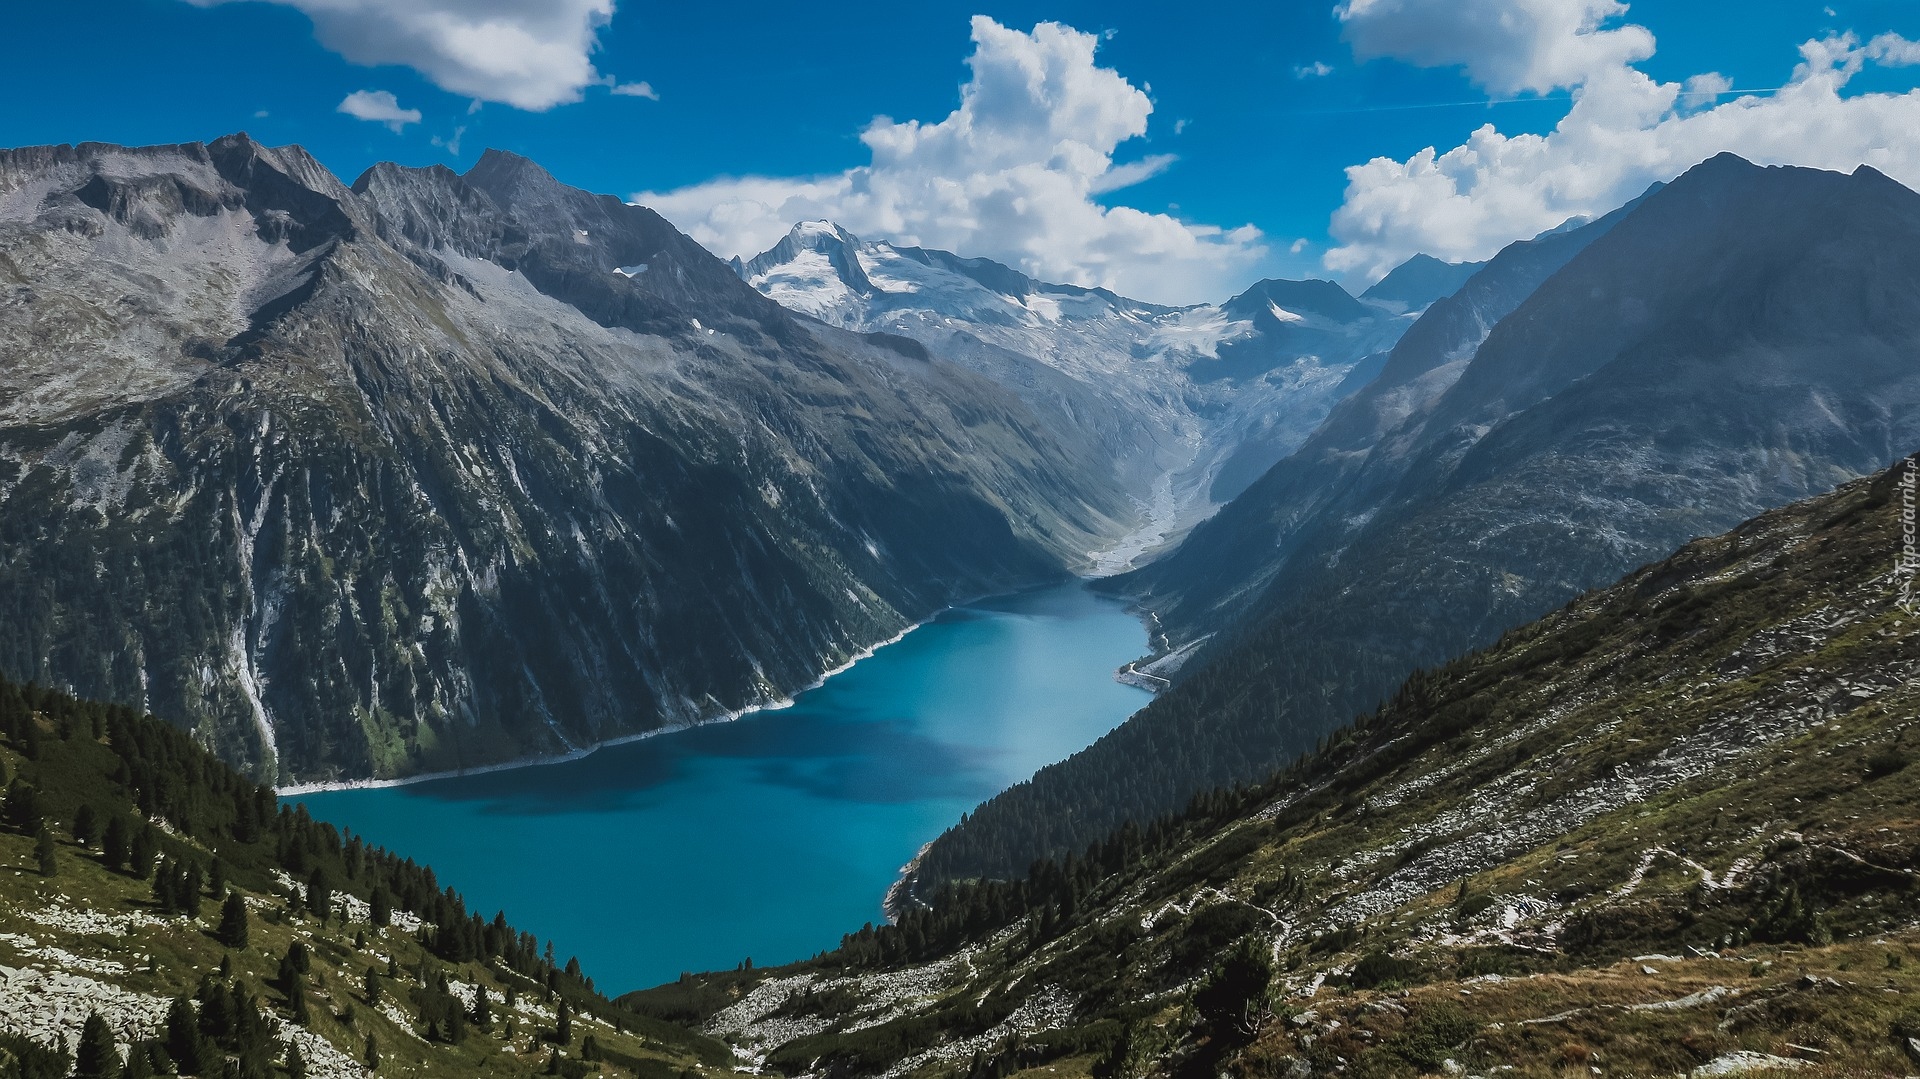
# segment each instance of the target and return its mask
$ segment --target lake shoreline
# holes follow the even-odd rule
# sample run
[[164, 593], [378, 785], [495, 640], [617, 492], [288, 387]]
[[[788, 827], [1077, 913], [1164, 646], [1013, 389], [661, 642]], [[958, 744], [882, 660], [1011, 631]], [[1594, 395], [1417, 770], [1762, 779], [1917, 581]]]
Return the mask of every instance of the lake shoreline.
[[[812, 681], [781, 698], [699, 719], [691, 723], [661, 727], [592, 743], [564, 754], [542, 754], [461, 769], [451, 769], [399, 777], [338, 780], [291, 784], [274, 788], [278, 797], [295, 799], [311, 794], [394, 788], [520, 769], [558, 765], [578, 761], [602, 750], [716, 724], [728, 723], [760, 713], [784, 710], [793, 707], [798, 696], [825, 686], [826, 682], [950, 612], [991, 599], [1050, 588], [1065, 582], [1055, 580], [987, 592], [950, 603], [908, 626], [890, 638], [863, 647], [839, 665], [823, 672]], [[1088, 582], [1099, 578], [1074, 575], [1068, 578]]]
[[733, 722], [751, 715], [792, 708], [798, 695], [823, 687], [828, 680], [847, 671], [884, 648], [897, 643], [947, 612], [977, 599], [949, 605], [921, 621], [910, 624], [892, 637], [861, 649], [838, 666], [824, 672], [807, 685], [782, 698], [718, 714], [681, 725], [666, 726], [600, 741], [564, 754], [551, 754], [519, 758], [465, 769], [448, 770], [394, 778], [327, 781], [275, 787], [276, 796], [297, 798], [308, 794], [394, 788], [449, 779], [470, 777], [506, 771], [557, 765], [578, 761], [602, 750], [716, 724]]

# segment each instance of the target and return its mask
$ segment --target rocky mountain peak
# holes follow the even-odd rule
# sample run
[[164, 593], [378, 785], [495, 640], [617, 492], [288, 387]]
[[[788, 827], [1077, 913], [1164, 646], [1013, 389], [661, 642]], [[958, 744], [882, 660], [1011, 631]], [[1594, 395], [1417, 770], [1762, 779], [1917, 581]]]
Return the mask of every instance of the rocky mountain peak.
[[798, 222], [778, 244], [745, 264], [743, 276], [749, 280], [769, 274], [802, 260], [804, 255], [811, 254], [824, 259], [827, 267], [845, 288], [859, 294], [871, 295], [876, 290], [861, 265], [858, 253], [863, 241], [840, 226], [828, 220]]
[[1418, 311], [1458, 291], [1486, 262], [1451, 263], [1424, 253], [1414, 255], [1362, 293], [1362, 299], [1402, 305], [1405, 310]]
[[1371, 318], [1375, 314], [1335, 282], [1319, 279], [1301, 281], [1268, 279], [1260, 281], [1222, 306], [1231, 317], [1259, 322], [1264, 320], [1282, 323], [1301, 322], [1308, 316], [1317, 316], [1342, 325]]

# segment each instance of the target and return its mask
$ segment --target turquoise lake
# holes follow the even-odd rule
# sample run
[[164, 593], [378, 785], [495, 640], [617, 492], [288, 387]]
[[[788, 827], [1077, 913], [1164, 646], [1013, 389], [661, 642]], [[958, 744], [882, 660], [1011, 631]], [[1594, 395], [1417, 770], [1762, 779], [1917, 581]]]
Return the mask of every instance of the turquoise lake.
[[300, 795], [312, 814], [428, 865], [486, 918], [501, 908], [518, 928], [552, 940], [561, 959], [574, 954], [609, 995], [672, 980], [682, 971], [732, 968], [749, 956], [758, 966], [793, 961], [836, 946], [843, 934], [880, 919], [883, 893], [919, 848], [987, 797], [1088, 745], [1147, 702], [1148, 693], [1113, 681], [1113, 670], [1145, 651], [1145, 630], [1121, 606], [1075, 583], [950, 609], [910, 634], [797, 698], [794, 706], [609, 747], [576, 760], [394, 787]]

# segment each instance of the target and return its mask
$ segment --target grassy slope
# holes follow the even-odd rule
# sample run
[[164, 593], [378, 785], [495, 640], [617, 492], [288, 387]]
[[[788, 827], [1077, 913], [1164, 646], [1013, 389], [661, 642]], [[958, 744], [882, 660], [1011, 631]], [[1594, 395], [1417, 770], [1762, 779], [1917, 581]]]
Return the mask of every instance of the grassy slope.
[[[797, 968], [664, 988], [631, 1003], [697, 1015], [783, 1069], [926, 1075], [1039, 1066], [1043, 1074], [1414, 1074], [1439, 1070], [1448, 1059], [1473, 1072], [1675, 1074], [1744, 1052], [1806, 1061], [1805, 1076], [1911, 1071], [1902, 1038], [1920, 1033], [1920, 829], [1917, 627], [1895, 604], [1897, 487], [1887, 472], [1708, 539], [1408, 685], [1381, 711], [1266, 787], [1236, 796], [1239, 811], [1173, 822], [1184, 838], [1100, 881], [1050, 928], [1030, 915], [940, 961], [884, 970], [852, 968], [843, 956]], [[1235, 996], [1230, 956], [1243, 947], [1273, 969], [1267, 990]], [[1251, 1022], [1222, 1020], [1220, 995], [1250, 1003]]]
[[[367, 1074], [361, 1064], [366, 1036], [373, 1035], [382, 1058], [379, 1075], [516, 1076], [544, 1073], [554, 1046], [555, 1007], [539, 984], [496, 963], [449, 964], [434, 956], [413, 931], [418, 922], [400, 912], [385, 930], [370, 926], [365, 902], [336, 899], [336, 908], [357, 912], [357, 919], [336, 917], [324, 924], [291, 901], [304, 887], [273, 871], [260, 850], [221, 845], [252, 911], [248, 949], [229, 953], [214, 937], [221, 903], [206, 899], [198, 919], [160, 916], [149, 883], [105, 868], [96, 851], [74, 845], [63, 824], [81, 799], [107, 807], [118, 797], [109, 777], [114, 756], [105, 744], [79, 736], [65, 740], [44, 720], [41, 758], [30, 763], [14, 750], [0, 749], [6, 773], [38, 779], [59, 846], [55, 876], [40, 876], [32, 838], [0, 830], [0, 1033], [26, 1034], [45, 1044], [74, 1039], [89, 1009], [98, 1009], [113, 1025], [124, 1052], [132, 1040], [154, 1037], [171, 997], [189, 994], [228, 957], [235, 974], [281, 1022], [282, 1042], [300, 1029], [288, 1021], [286, 999], [273, 980], [293, 941], [304, 941], [313, 959], [306, 990], [311, 1019], [301, 1039], [311, 1075], [334, 1078]], [[721, 1044], [666, 1023], [621, 1013], [602, 1001], [598, 1017], [577, 1017], [564, 1057], [577, 1064], [588, 1033], [600, 1044], [604, 1062], [585, 1065], [585, 1073], [668, 1079], [730, 1070], [732, 1059]], [[470, 1001], [474, 984], [488, 987], [494, 1016], [490, 1031], [469, 1030], [459, 1045], [425, 1040], [416, 997], [422, 968], [431, 982], [444, 972], [456, 994]], [[164, 854], [206, 858], [212, 853], [192, 838], [176, 834], [161, 841]], [[383, 1007], [370, 1005], [362, 986], [368, 967], [381, 971]], [[503, 992], [511, 983], [519, 1002], [508, 1040]], [[385, 978], [389, 957], [398, 965], [399, 978]]]

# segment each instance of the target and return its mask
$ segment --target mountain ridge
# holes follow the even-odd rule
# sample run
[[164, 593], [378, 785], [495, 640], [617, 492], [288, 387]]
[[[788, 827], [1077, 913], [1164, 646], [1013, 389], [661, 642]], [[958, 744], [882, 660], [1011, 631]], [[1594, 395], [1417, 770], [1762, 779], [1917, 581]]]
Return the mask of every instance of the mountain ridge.
[[1088, 441], [1038, 422], [1014, 395], [984, 379], [786, 313], [651, 211], [565, 187], [527, 160], [490, 153], [468, 175], [377, 165], [348, 188], [305, 155], [232, 136], [209, 145], [29, 149], [0, 154], [0, 347], [17, 362], [0, 373], [0, 542], [11, 612], [0, 628], [0, 669], [193, 721], [229, 758], [286, 783], [436, 771], [542, 754], [768, 702], [956, 598], [1056, 578], [1129, 526], [1132, 514]]
[[[1894, 236], [1920, 237], [1920, 195], [1871, 176], [1755, 166], [1734, 159], [1713, 161], [1647, 196], [1565, 262], [1487, 333], [1455, 377], [1354, 462], [1333, 462], [1345, 485], [1294, 523], [1284, 502], [1256, 508], [1255, 527], [1299, 530], [1281, 546], [1269, 530], [1249, 534], [1273, 556], [1245, 571], [1267, 574], [1234, 599], [1246, 618], [1234, 625], [1198, 619], [1199, 632], [1220, 631], [1176, 674], [1169, 691], [1093, 746], [990, 801], [930, 847], [920, 864], [924, 882], [1013, 874], [1034, 857], [1077, 849], [1127, 818], [1172, 810], [1212, 784], [1249, 780], [1367, 710], [1411, 672], [1471, 648], [1692, 537], [1885, 465], [1920, 433], [1920, 264]], [[1196, 549], [1149, 567], [1138, 579], [1160, 582], [1186, 559], [1196, 573], [1234, 572]], [[1179, 646], [1197, 639], [1176, 606], [1170, 619]]]

